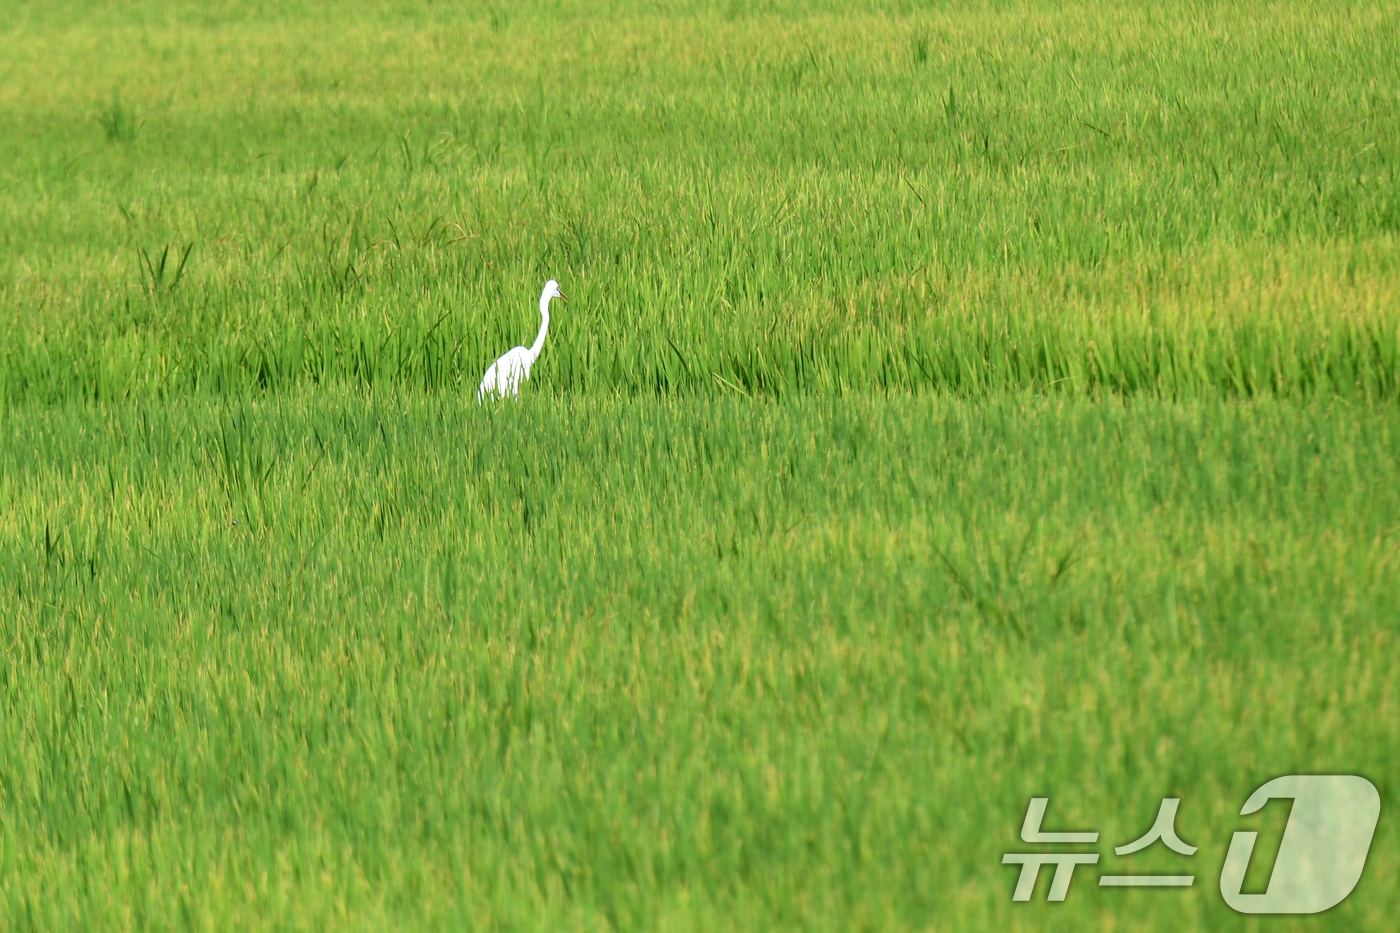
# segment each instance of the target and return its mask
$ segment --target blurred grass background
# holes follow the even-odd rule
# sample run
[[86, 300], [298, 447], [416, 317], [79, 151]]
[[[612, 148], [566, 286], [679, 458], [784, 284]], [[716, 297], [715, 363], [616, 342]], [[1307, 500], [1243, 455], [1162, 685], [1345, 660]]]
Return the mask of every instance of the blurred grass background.
[[[1232, 830], [1262, 831], [1250, 882], [1262, 886], [1284, 816], [1236, 816], [1250, 790], [1279, 773], [1344, 771], [1394, 786], [1400, 472], [1397, 156], [1400, 12], [1381, 4], [581, 4], [6, 4], [0, 18], [0, 929], [1231, 929], [1389, 929], [1399, 848], [1385, 809], [1366, 874], [1352, 898], [1322, 917], [1249, 921], [1226, 909], [1215, 887]], [[1011, 903], [1016, 869], [1003, 866], [1031, 796], [1051, 796], [1049, 827], [1101, 830], [1101, 852], [1142, 835], [1164, 796], [1181, 796], [1180, 836], [1202, 850], [1189, 862], [1158, 850], [1080, 870], [1065, 905]], [[521, 404], [478, 409], [474, 386], [491, 358], [535, 334], [537, 289], [550, 276], [568, 293]], [[1188, 891], [1100, 891], [1096, 872], [1196, 873]]]
[[975, 394], [1008, 388], [1144, 392], [1175, 398], [1207, 393], [1396, 397], [1400, 326], [1397, 322], [1397, 12], [1382, 4], [953, 7], [465, 5], [13, 6], [0, 45], [6, 63], [0, 100], [0, 300], [5, 308], [0, 390], [6, 400], [123, 397], [337, 382], [449, 387], [475, 381], [494, 355], [532, 335], [538, 283], [555, 276], [578, 294], [533, 378], [563, 391], [709, 391], [725, 382], [752, 391], [938, 388]]

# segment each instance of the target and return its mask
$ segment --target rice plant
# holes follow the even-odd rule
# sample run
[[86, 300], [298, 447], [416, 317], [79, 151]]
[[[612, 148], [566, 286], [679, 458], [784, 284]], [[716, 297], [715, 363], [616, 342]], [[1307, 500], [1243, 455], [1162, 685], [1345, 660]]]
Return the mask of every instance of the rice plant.
[[[882, 2], [198, 5], [29, 5], [0, 20], [0, 682], [0, 929], [1255, 929], [1221, 900], [1217, 883], [1232, 832], [1257, 831], [1259, 853], [1278, 850], [1287, 807], [1239, 816], [1246, 793], [1281, 773], [1362, 773], [1393, 798], [1400, 494], [1400, 233], [1396, 215], [1400, 12], [1384, 4], [894, 4]], [[1100, 830], [1103, 856], [1060, 905], [1011, 901], [1026, 802], [1049, 794], [1057, 826]], [[1332, 912], [1269, 923], [1279, 929], [1388, 930], [1400, 851], [1384, 810], [1361, 884]], [[476, 386], [491, 359], [536, 334], [540, 285], [553, 277], [568, 295], [518, 402], [478, 407]], [[1173, 796], [1196, 883], [1179, 891], [1100, 890], [1096, 874], [1182, 871], [1172, 851], [1115, 856]], [[92, 88], [121, 88], [93, 123]], [[1245, 885], [1262, 890], [1272, 865], [1259, 857]]]

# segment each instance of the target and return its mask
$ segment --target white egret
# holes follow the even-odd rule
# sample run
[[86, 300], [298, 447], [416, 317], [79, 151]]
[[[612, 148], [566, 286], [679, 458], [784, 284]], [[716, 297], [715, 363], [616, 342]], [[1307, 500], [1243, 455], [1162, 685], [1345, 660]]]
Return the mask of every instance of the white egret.
[[546, 336], [550, 320], [549, 307], [550, 300], [557, 297], [567, 303], [567, 299], [560, 289], [557, 281], [551, 279], [545, 285], [540, 298], [539, 306], [542, 322], [537, 337], [530, 347], [518, 346], [508, 351], [497, 359], [486, 371], [480, 384], [478, 395], [479, 405], [487, 396], [494, 395], [503, 398], [507, 396], [517, 397], [520, 383], [528, 379], [531, 368], [540, 355]]

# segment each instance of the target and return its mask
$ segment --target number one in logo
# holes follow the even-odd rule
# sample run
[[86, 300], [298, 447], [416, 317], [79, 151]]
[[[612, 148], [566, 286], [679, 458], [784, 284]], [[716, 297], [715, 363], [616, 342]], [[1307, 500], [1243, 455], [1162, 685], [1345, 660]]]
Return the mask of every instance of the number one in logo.
[[1261, 894], [1244, 894], [1240, 891], [1258, 833], [1241, 831], [1233, 835], [1220, 879], [1220, 893], [1231, 908], [1245, 914], [1307, 914], [1320, 912], [1338, 904], [1350, 894], [1361, 877], [1380, 812], [1380, 798], [1377, 790], [1367, 779], [1354, 775], [1287, 775], [1266, 782], [1247, 799], [1240, 815], [1255, 813], [1271, 798], [1290, 798], [1294, 801], [1266, 891]]

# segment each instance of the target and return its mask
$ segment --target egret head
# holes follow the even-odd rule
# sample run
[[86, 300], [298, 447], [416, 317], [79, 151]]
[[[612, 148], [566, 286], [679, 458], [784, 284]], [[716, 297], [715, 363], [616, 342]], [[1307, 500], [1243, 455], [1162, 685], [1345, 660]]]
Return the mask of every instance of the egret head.
[[567, 298], [561, 290], [557, 281], [550, 279], [545, 286], [542, 295], [542, 300], [546, 302], [553, 298], [558, 298], [567, 303]]

